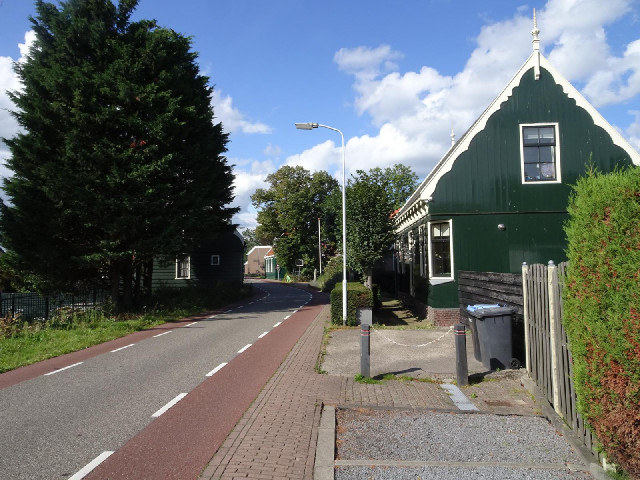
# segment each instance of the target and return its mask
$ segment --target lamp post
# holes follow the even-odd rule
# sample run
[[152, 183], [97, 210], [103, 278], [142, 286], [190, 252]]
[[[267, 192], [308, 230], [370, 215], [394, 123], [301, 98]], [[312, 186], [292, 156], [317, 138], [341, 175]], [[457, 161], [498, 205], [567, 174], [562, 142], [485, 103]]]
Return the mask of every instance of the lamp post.
[[346, 243], [346, 191], [345, 168], [345, 152], [344, 137], [342, 131], [333, 127], [316, 123], [307, 122], [309, 123], [296, 123], [295, 125], [297, 129], [306, 130], [311, 130], [320, 127], [326, 128], [337, 132], [340, 134], [342, 143], [342, 205], [343, 255], [343, 326], [346, 325], [347, 313], [347, 277], [346, 260], [347, 256]]
[[321, 241], [321, 227], [320, 218], [318, 218], [318, 241], [319, 261], [319, 274], [322, 275], [322, 259], [321, 254], [322, 256]]

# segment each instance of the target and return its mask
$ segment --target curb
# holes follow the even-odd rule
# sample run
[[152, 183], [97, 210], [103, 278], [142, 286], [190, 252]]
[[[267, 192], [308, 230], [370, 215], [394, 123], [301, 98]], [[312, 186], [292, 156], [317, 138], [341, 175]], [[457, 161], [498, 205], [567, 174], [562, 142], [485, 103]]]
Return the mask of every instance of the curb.
[[316, 480], [334, 480], [335, 451], [335, 438], [336, 434], [335, 429], [336, 424], [335, 415], [335, 406], [329, 406], [323, 405], [316, 447], [315, 461], [313, 479]]
[[596, 460], [592, 452], [583, 444], [575, 433], [558, 415], [555, 410], [551, 407], [546, 399], [535, 383], [527, 375], [521, 376], [521, 383], [526, 390], [533, 396], [536, 402], [540, 407], [543, 414], [552, 424], [567, 440], [589, 468], [589, 472], [598, 480], [611, 480], [611, 477], [606, 473], [604, 469]]

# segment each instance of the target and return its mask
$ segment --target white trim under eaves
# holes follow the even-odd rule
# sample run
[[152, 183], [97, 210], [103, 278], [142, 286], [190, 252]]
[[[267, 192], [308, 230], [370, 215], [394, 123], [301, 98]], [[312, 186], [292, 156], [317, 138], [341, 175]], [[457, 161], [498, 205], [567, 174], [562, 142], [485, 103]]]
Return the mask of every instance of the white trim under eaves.
[[544, 56], [540, 55], [541, 67], [547, 70], [554, 78], [557, 84], [561, 85], [568, 96], [576, 101], [576, 104], [584, 109], [592, 116], [594, 123], [602, 128], [611, 136], [613, 143], [617, 145], [628, 153], [634, 165], [640, 165], [640, 155], [616, 129], [586, 100], [584, 96], [559, 73], [549, 62]]

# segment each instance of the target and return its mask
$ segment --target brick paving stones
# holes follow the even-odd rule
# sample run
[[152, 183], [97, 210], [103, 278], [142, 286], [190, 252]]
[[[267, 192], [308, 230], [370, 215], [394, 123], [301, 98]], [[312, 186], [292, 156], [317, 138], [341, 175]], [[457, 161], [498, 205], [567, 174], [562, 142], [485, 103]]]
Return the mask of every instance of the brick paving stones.
[[[210, 480], [249, 478], [260, 479], [312, 479], [316, 445], [322, 405], [359, 406], [365, 407], [455, 409], [447, 393], [436, 383], [400, 380], [386, 381], [380, 384], [363, 384], [354, 381], [353, 377], [317, 374], [314, 369], [320, 352], [324, 327], [329, 318], [329, 309], [327, 305], [313, 322], [212, 459], [199, 478]], [[536, 413], [535, 402], [527, 395], [515, 378], [487, 379], [468, 388], [465, 392], [481, 410], [497, 413]]]

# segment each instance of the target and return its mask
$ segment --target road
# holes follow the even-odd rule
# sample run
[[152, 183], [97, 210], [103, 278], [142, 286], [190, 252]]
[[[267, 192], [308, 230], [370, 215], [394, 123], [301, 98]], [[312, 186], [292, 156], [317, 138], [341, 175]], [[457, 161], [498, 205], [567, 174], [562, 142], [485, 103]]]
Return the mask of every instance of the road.
[[227, 311], [173, 328], [169, 325], [145, 334], [146, 338], [131, 336], [101, 347], [114, 348], [96, 356], [87, 351], [85, 361], [68, 355], [33, 368], [39, 376], [0, 389], [0, 477], [14, 479], [81, 478], [95, 468], [88, 478], [195, 478], [318, 312], [320, 307], [308, 291], [274, 283], [255, 284], [263, 292], [259, 299], [235, 307]]

